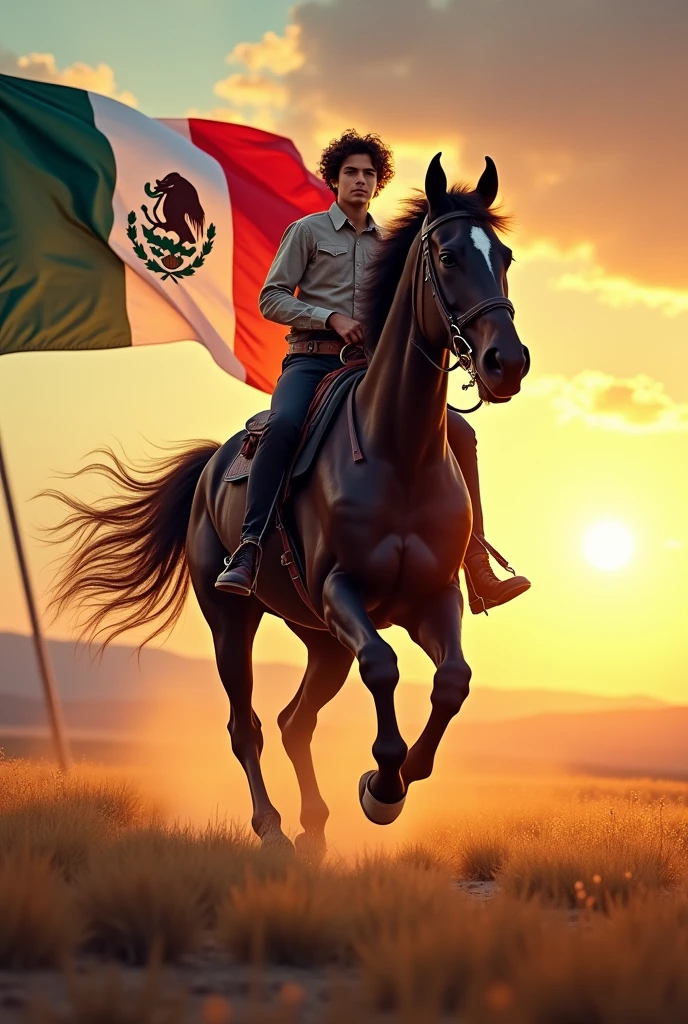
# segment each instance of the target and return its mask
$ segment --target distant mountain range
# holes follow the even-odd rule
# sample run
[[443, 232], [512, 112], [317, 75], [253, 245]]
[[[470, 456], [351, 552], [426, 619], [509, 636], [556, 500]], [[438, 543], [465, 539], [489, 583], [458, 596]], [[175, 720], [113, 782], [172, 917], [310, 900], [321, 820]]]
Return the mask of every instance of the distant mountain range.
[[[452, 731], [454, 741], [442, 755], [449, 758], [456, 749], [461, 759], [524, 761], [627, 772], [636, 770], [652, 774], [688, 775], [688, 707], [678, 707], [644, 696], [617, 698], [552, 690], [504, 690], [476, 683]], [[145, 650], [138, 661], [135, 649], [118, 644], [108, 649], [100, 662], [92, 660], [87, 650], [66, 642], [48, 642], [69, 729], [74, 735], [91, 735], [90, 751], [105, 736], [136, 742], [143, 734], [150, 740], [152, 723], [162, 739], [173, 708], [175, 721], [189, 721], [202, 729], [205, 723], [227, 720], [227, 703], [213, 662], [188, 658], [158, 650]], [[30, 637], [0, 632], [0, 748], [6, 737], [41, 733], [47, 724]], [[336, 744], [372, 738], [373, 701], [354, 673], [339, 696], [322, 712], [320, 733]], [[285, 664], [258, 664], [255, 668], [255, 706], [264, 722], [274, 722], [278, 711], [289, 701], [301, 679], [303, 668]], [[429, 714], [429, 685], [405, 682], [397, 690], [398, 717], [403, 732], [414, 736]]]
[[[133, 701], [152, 701], [187, 698], [194, 701], [212, 698], [223, 691], [214, 663], [210, 660], [190, 658], [160, 650], [144, 649], [139, 658], [134, 648], [122, 645], [111, 645], [100, 660], [94, 660], [87, 648], [69, 642], [50, 640], [48, 644], [62, 699], [83, 728], [93, 714], [101, 719], [104, 706], [118, 719], [125, 713], [116, 711], [116, 704]], [[651, 709], [665, 706], [663, 701], [643, 696], [615, 698], [584, 693], [537, 689], [511, 690], [488, 687], [475, 682], [462, 714], [473, 721], [508, 720], [546, 713], [576, 713], [630, 708]], [[0, 632], [0, 698], [15, 697], [25, 700], [0, 705], [0, 724], [11, 721], [1, 708], [24, 717], [29, 714], [27, 699], [42, 697], [31, 638], [24, 635]], [[275, 698], [277, 708], [288, 701], [298, 686], [304, 669], [290, 664], [260, 663], [255, 666], [255, 690], [259, 700]], [[425, 714], [429, 691], [428, 684], [401, 683], [399, 690], [410, 713], [417, 704], [419, 714]], [[338, 716], [347, 715], [347, 697], [354, 689], [348, 684], [338, 699]], [[358, 717], [358, 706], [348, 709]]]

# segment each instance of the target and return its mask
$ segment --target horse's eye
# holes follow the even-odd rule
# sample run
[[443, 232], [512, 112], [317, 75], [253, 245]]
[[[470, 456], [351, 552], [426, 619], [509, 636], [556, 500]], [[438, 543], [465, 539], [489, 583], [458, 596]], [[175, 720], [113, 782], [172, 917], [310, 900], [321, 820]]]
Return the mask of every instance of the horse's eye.
[[439, 257], [442, 264], [446, 266], [454, 266], [455, 262], [454, 258], [452, 254], [448, 252], [442, 252]]

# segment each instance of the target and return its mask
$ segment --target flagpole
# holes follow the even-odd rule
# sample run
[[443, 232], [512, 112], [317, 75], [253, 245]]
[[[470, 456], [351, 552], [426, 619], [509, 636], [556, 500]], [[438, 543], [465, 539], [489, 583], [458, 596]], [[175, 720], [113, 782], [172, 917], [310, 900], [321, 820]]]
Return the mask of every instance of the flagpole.
[[33, 632], [33, 641], [44, 693], [56, 755], [61, 769], [66, 772], [71, 766], [71, 757], [55, 678], [49, 654], [42, 631], [22, 542], [18, 520], [16, 515], [0, 438], [0, 474], [11, 528]]

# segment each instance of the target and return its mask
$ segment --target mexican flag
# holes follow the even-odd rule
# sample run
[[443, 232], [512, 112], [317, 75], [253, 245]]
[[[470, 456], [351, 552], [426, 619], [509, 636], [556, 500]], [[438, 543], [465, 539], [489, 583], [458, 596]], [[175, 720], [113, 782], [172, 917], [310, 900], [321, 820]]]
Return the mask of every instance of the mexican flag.
[[70, 349], [100, 349], [196, 339], [206, 346], [218, 364], [233, 375], [265, 391], [272, 391], [285, 351], [286, 327], [265, 321], [258, 310], [258, 295], [284, 230], [293, 220], [328, 207], [332, 199], [325, 185], [308, 172], [291, 140], [240, 125], [200, 119], [156, 120], [107, 97], [78, 89], [0, 75], [0, 353]]

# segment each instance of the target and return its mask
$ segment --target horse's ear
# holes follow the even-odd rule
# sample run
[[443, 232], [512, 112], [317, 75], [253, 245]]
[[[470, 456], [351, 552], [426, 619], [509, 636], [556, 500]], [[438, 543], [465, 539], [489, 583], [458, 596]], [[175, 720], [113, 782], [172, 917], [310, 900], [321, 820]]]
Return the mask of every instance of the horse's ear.
[[440, 161], [441, 153], [437, 153], [430, 163], [426, 174], [425, 185], [426, 196], [431, 209], [439, 207], [447, 192], [447, 179]]
[[479, 193], [488, 209], [492, 206], [496, 198], [498, 191], [498, 176], [496, 167], [494, 161], [487, 155], [485, 159], [486, 166], [478, 182], [476, 190]]

